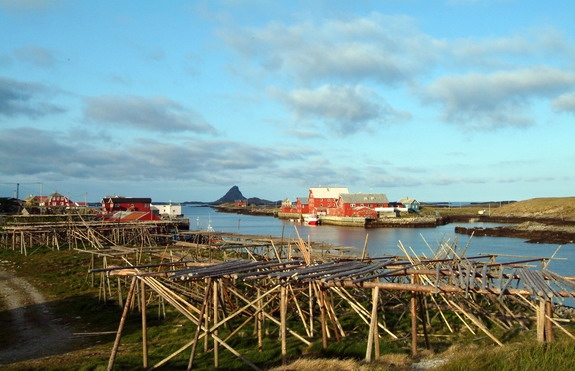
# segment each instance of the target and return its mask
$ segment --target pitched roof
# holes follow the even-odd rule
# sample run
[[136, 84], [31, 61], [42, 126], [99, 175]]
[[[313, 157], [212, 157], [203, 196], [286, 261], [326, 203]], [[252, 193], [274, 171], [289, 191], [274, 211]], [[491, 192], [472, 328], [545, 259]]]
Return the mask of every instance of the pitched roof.
[[110, 201], [114, 203], [151, 203], [151, 198], [141, 198], [121, 197], [107, 197], [102, 201], [106, 202]]
[[388, 197], [384, 194], [369, 194], [358, 193], [354, 194], [341, 194], [341, 197], [344, 203], [388, 203]]
[[308, 202], [308, 196], [305, 196], [301, 197], [296, 197], [296, 201], [299, 200], [301, 204], [307, 204]]
[[405, 204], [410, 204], [418, 201], [412, 198], [401, 198], [403, 199], [399, 199], [398, 202]]
[[314, 188], [310, 188], [310, 193], [312, 193], [315, 199], [316, 198], [335, 198], [333, 199], [339, 198], [340, 193], [341, 194], [348, 194], [349, 192], [348, 188], [346, 187], [318, 187]]

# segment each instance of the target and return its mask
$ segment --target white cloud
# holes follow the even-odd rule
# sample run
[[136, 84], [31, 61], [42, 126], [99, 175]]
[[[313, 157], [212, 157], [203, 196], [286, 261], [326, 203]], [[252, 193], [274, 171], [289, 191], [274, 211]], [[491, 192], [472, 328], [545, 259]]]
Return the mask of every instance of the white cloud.
[[575, 84], [575, 73], [548, 67], [534, 67], [508, 71], [501, 71], [487, 74], [471, 73], [464, 75], [441, 77], [429, 86], [425, 93], [425, 100], [438, 103], [443, 107], [442, 119], [465, 127], [486, 128], [493, 128], [505, 126], [524, 126], [532, 123], [529, 115], [527, 103], [534, 98], [548, 98], [566, 90], [572, 89]]
[[376, 80], [385, 84], [393, 84], [411, 79], [413, 75], [429, 69], [436, 59], [435, 49], [441, 46], [441, 42], [433, 39], [422, 33], [416, 28], [412, 19], [404, 16], [387, 16], [373, 13], [366, 17], [358, 17], [347, 20], [327, 20], [316, 22], [302, 22], [290, 25], [273, 22], [262, 28], [232, 29], [221, 32], [221, 36], [231, 47], [251, 63], [256, 62], [266, 71], [285, 74], [296, 79], [301, 83], [330, 80], [354, 81], [365, 79]]
[[42, 84], [31, 82], [24, 82], [0, 77], [0, 117], [5, 117], [24, 116], [32, 118], [37, 118], [53, 114], [63, 113], [66, 110], [62, 107], [48, 102], [55, 94], [56, 90], [48, 87]]
[[108, 96], [90, 97], [86, 98], [84, 113], [86, 118], [100, 123], [121, 124], [129, 125], [130, 127], [155, 131], [168, 131], [173, 132], [190, 131], [213, 134], [215, 129], [199, 117], [199, 115], [167, 97], [114, 96], [107, 95]]
[[575, 93], [565, 93], [552, 101], [552, 106], [556, 111], [563, 112], [575, 113]]
[[272, 93], [294, 113], [298, 122], [303, 119], [323, 121], [328, 127], [333, 129], [340, 134], [352, 134], [366, 128], [375, 123], [384, 122], [390, 118], [395, 119], [401, 115], [388, 106], [386, 102], [381, 98], [373, 90], [358, 86], [353, 87], [345, 86], [324, 85], [315, 90], [307, 89], [300, 89], [285, 93], [276, 89]]
[[538, 62], [547, 64], [552, 59], [555, 64], [564, 62], [568, 65], [575, 55], [575, 51], [572, 45], [568, 42], [563, 34], [550, 27], [545, 27], [528, 30], [508, 36], [496, 37], [457, 39], [451, 42], [445, 50], [446, 61], [451, 60], [454, 68], [465, 66], [472, 66], [488, 68], [509, 68], [521, 66], [528, 66]]

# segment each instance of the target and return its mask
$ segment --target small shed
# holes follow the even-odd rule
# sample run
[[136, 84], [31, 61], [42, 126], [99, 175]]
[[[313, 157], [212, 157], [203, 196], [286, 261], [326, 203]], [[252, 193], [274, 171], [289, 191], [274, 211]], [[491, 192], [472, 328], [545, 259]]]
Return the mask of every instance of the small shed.
[[415, 199], [406, 197], [399, 200], [397, 201], [405, 206], [409, 212], [414, 212], [418, 213], [420, 211], [421, 207], [421, 203]]

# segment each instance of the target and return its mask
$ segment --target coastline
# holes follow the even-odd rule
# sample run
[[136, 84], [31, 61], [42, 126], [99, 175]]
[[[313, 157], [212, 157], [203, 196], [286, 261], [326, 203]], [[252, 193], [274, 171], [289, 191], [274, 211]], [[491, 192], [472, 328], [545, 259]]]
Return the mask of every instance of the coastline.
[[[425, 215], [391, 218], [368, 219], [356, 217], [343, 217], [321, 216], [321, 224], [341, 226], [348, 226], [360, 228], [433, 228], [445, 224], [479, 222], [504, 224], [504, 226], [490, 227], [455, 227], [455, 233], [468, 235], [498, 237], [522, 238], [529, 243], [575, 244], [575, 220], [568, 218], [547, 216], [483, 215], [467, 210], [441, 210], [441, 215], [438, 211], [435, 216]], [[300, 219], [301, 215], [281, 212], [278, 207], [239, 207], [223, 205], [211, 206], [219, 212], [242, 214], [258, 216], [270, 216], [282, 219]]]

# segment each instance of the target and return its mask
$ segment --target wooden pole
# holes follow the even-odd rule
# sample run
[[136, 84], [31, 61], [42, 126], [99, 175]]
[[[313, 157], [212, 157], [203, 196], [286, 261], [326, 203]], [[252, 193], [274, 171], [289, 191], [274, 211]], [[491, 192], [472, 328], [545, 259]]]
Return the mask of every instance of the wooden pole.
[[[213, 284], [213, 323], [216, 324], [218, 323], [218, 300], [219, 290], [218, 292], [219, 281], [216, 279]], [[213, 332], [214, 338], [213, 344], [214, 362], [214, 368], [217, 369], [219, 368], [219, 343], [215, 340], [218, 334], [218, 330], [216, 326]]]
[[309, 318], [310, 334], [310, 338], [314, 338], [314, 329], [313, 322], [314, 316], [313, 317], [314, 296], [314, 291], [312, 285], [314, 284], [310, 281], [308, 285], [309, 306]]
[[540, 342], [544, 342], [545, 340], [545, 329], [544, 325], [545, 319], [545, 301], [542, 299], [539, 300], [539, 305], [537, 309], [536, 314], [537, 322], [536, 320], [537, 328], [537, 341]]
[[423, 329], [425, 341], [426, 349], [430, 349], [430, 345], [428, 333], [427, 328], [426, 307], [424, 304], [423, 300], [423, 296], [422, 294], [418, 294], [419, 307], [421, 320], [422, 320]]
[[365, 260], [366, 256], [366, 251], [368, 243], [368, 240], [369, 234], [366, 234], [366, 236], [363, 248], [361, 260]]
[[147, 322], [146, 299], [146, 295], [145, 284], [144, 280], [140, 280], [141, 290], [141, 305], [142, 327], [142, 347], [143, 365], [144, 369], [148, 367], [148, 351], [147, 328]]
[[194, 360], [197, 347], [197, 343], [199, 339], [200, 334], [203, 320], [208, 304], [209, 296], [212, 283], [212, 278], [207, 278], [203, 302], [197, 322], [197, 327], [193, 342], [192, 349], [190, 356], [187, 371], [191, 370], [193, 366], [193, 360]]
[[[417, 301], [416, 292], [412, 291], [410, 310], [411, 316], [411, 327], [412, 347], [411, 345], [412, 351], [413, 356], [417, 355]], [[412, 274], [412, 283], [415, 284], [416, 276]]]
[[318, 295], [320, 310], [320, 316], [322, 335], [322, 345], [324, 350], [327, 349], [327, 330], [328, 332], [327, 326], [326, 313], [325, 302], [325, 298], [323, 290], [322, 291], [321, 288], [318, 291]]
[[282, 364], [283, 366], [287, 365], [287, 350], [286, 329], [287, 309], [286, 296], [287, 298], [286, 291], [286, 286], [282, 285], [280, 288], [280, 320], [281, 324], [280, 326], [281, 342], [281, 346]]
[[554, 338], [553, 331], [553, 326], [552, 321], [549, 319], [552, 318], [552, 305], [551, 301], [547, 300], [545, 302], [545, 326], [545, 338], [546, 342], [553, 342]]
[[537, 310], [537, 340], [540, 342], [552, 342], [554, 337], [553, 334], [552, 321], [549, 319], [552, 318], [552, 306], [550, 301], [545, 299], [539, 299], [539, 306]]
[[370, 325], [368, 339], [367, 344], [366, 355], [365, 359], [367, 363], [372, 361], [372, 351], [375, 343], [376, 360], [379, 356], [379, 349], [378, 324], [378, 318], [377, 314], [379, 287], [372, 288], [372, 309]]
[[135, 291], [137, 277], [133, 277], [126, 300], [123, 311], [118, 330], [116, 336], [111, 355], [108, 364], [107, 371], [112, 371], [114, 364], [116, 358], [122, 335], [122, 333], [129, 308]]
[[263, 326], [263, 321], [264, 317], [262, 313], [263, 307], [262, 308], [263, 300], [263, 299], [261, 295], [261, 290], [258, 286], [257, 290], [258, 300], [257, 309], [258, 307], [258, 312], [256, 316], [256, 326], [258, 341], [258, 350], [261, 352], [263, 349], [263, 332], [262, 334]]

